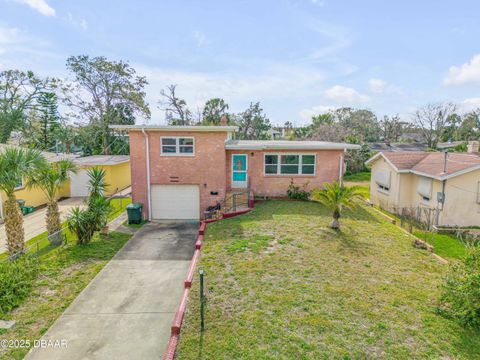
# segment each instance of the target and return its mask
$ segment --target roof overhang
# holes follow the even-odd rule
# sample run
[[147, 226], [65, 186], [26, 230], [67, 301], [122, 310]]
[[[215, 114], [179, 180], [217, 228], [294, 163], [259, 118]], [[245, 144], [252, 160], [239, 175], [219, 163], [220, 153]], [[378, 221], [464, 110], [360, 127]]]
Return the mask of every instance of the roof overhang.
[[227, 150], [356, 150], [360, 149], [360, 145], [350, 144], [340, 144], [334, 143], [328, 144], [319, 142], [317, 145], [313, 144], [300, 144], [296, 143], [288, 144], [283, 143], [275, 144], [276, 143], [268, 144], [263, 144], [253, 143], [249, 144], [245, 141], [239, 144], [227, 142], [225, 146]]
[[174, 126], [152, 125], [109, 125], [109, 128], [114, 129], [120, 130], [137, 131], [164, 131], [177, 132], [181, 131], [188, 132], [234, 132], [238, 131], [238, 126]]
[[427, 177], [435, 180], [442, 181], [474, 171], [480, 170], [480, 165], [475, 166], [465, 169], [446, 175], [442, 175], [438, 176], [422, 172], [417, 171], [413, 169], [406, 169], [400, 170], [385, 156], [380, 152], [375, 155], [366, 161], [365, 164], [369, 164], [375, 161], [381, 156], [396, 172], [401, 173], [409, 173], [414, 174], [420, 176]]

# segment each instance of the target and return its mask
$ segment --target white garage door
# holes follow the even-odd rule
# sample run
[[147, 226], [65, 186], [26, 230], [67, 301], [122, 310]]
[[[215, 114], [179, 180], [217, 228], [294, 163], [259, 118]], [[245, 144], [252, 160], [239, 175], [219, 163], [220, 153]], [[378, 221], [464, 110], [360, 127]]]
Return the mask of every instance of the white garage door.
[[89, 178], [86, 170], [80, 170], [75, 174], [71, 173], [70, 182], [70, 189], [71, 197], [84, 197], [88, 196], [89, 189], [89, 185], [88, 184]]
[[199, 213], [199, 187], [196, 185], [151, 185], [152, 205], [152, 219], [159, 219], [182, 220], [193, 219], [197, 220], [200, 218]]

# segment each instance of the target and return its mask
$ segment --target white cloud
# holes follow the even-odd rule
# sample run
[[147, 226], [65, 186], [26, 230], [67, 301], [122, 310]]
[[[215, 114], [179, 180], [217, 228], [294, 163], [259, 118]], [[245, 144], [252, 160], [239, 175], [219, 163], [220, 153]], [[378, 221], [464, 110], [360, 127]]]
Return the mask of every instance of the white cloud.
[[146, 76], [149, 82], [147, 93], [148, 100], [152, 111], [152, 122], [164, 121], [164, 113], [157, 109], [160, 90], [171, 84], [178, 84], [177, 93], [186, 100], [188, 105], [193, 109], [198, 105], [202, 104], [211, 97], [223, 97], [231, 106], [231, 111], [235, 112], [243, 110], [251, 101], [282, 100], [288, 101], [294, 98], [300, 98], [310, 96], [316, 92], [320, 92], [324, 75], [317, 70], [307, 67], [282, 65], [284, 64], [258, 64], [258, 69], [269, 69], [261, 71], [261, 75], [232, 72], [220, 73], [192, 72], [146, 66], [139, 64], [132, 64], [139, 74]]
[[384, 93], [387, 89], [387, 85], [388, 85], [386, 81], [382, 79], [378, 78], [371, 78], [369, 81], [369, 87], [371, 92], [379, 94]]
[[474, 98], [468, 98], [463, 101], [461, 105], [461, 108], [465, 111], [471, 111], [480, 108], [480, 97], [476, 97]]
[[76, 17], [73, 16], [72, 13], [69, 12], [65, 18], [63, 18], [72, 24], [77, 27], [79, 27], [85, 31], [88, 29], [88, 23], [84, 18]]
[[324, 92], [325, 96], [329, 99], [337, 102], [350, 103], [364, 103], [370, 100], [369, 96], [361, 94], [355, 89], [339, 85], [335, 85]]
[[325, 0], [311, 0], [312, 3], [319, 6], [323, 7], [325, 4]]
[[480, 82], [480, 54], [476, 54], [470, 61], [459, 66], [451, 66], [447, 75], [444, 79], [444, 84], [449, 85], [469, 83], [476, 83]]
[[195, 30], [192, 35], [198, 47], [201, 47], [208, 44], [208, 40], [205, 34], [198, 30]]
[[333, 106], [323, 105], [318, 105], [310, 108], [301, 110], [299, 114], [301, 118], [307, 121], [310, 121], [312, 117], [313, 116], [329, 112], [334, 110], [338, 107]]
[[56, 13], [54, 8], [53, 8], [44, 0], [15, 0], [16, 2], [25, 4], [45, 16], [55, 16]]

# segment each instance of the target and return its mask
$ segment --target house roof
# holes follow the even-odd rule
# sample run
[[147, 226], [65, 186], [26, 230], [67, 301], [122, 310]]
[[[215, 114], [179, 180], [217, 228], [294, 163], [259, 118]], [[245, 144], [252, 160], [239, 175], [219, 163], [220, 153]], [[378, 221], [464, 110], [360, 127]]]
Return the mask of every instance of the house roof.
[[143, 131], [141, 130], [150, 131], [177, 131], [200, 132], [233, 132], [238, 131], [238, 126], [180, 126], [158, 125], [110, 125], [109, 128], [114, 129], [120, 130], [124, 130]]
[[126, 155], [95, 155], [93, 156], [81, 157], [74, 160], [77, 165], [90, 165], [94, 166], [107, 165], [116, 165], [128, 162], [130, 161], [130, 156]]
[[447, 153], [446, 164], [445, 161], [445, 153], [441, 152], [398, 152], [387, 151], [376, 154], [365, 163], [371, 163], [382, 157], [399, 172], [410, 172], [419, 175], [429, 177], [440, 180], [444, 180], [453, 177], [461, 175], [468, 172], [480, 169], [480, 155], [475, 153]]
[[359, 145], [343, 143], [338, 143], [318, 141], [310, 141], [266, 140], [226, 140], [226, 150], [335, 150], [352, 149], [356, 150], [361, 148]]
[[[44, 151], [40, 151], [41, 153], [48, 162], [56, 162], [58, 161], [67, 159], [74, 160], [78, 157], [78, 155], [72, 154], [60, 153], [56, 153]], [[6, 144], [0, 144], [0, 151], [10, 147], [22, 148], [21, 146]]]

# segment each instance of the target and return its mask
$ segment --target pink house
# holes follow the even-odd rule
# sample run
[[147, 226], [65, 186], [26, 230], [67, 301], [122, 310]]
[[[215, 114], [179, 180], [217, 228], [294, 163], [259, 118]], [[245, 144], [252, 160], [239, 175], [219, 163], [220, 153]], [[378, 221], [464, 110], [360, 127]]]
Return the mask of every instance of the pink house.
[[221, 203], [232, 202], [232, 194], [238, 194], [237, 202], [242, 200], [241, 194], [271, 197], [284, 196], [291, 181], [300, 186], [306, 185], [307, 189], [318, 188], [326, 182], [338, 181], [342, 177], [344, 170], [344, 152], [348, 149], [359, 149], [358, 145], [315, 141], [247, 140], [235, 140], [235, 132], [239, 129], [234, 126], [115, 126], [116, 129], [128, 130], [130, 139], [131, 172], [133, 201], [144, 204], [143, 211], [146, 219], [202, 219], [208, 207]]

